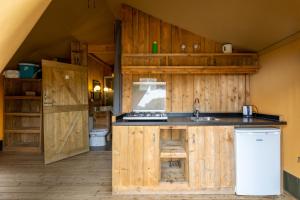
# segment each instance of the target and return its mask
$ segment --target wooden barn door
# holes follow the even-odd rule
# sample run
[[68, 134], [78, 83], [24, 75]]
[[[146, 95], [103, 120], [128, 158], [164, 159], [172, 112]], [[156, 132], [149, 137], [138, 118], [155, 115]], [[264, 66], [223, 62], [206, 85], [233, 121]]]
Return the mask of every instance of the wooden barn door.
[[44, 155], [46, 164], [60, 160], [85, 152], [89, 151], [88, 136], [88, 98], [87, 75], [87, 68], [80, 66], [62, 63], [52, 61], [42, 60], [43, 80], [43, 94], [44, 146]]

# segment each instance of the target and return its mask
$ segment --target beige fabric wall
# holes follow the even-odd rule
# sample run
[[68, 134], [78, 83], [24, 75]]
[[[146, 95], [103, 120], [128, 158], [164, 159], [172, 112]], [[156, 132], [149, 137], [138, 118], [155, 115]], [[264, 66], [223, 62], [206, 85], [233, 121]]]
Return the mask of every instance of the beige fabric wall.
[[3, 69], [27, 36], [31, 30], [45, 10], [51, 1], [52, 0], [2, 0], [0, 3], [0, 24], [1, 28], [0, 47], [0, 71], [4, 70]]
[[251, 102], [259, 107], [259, 112], [273, 114], [280, 114], [285, 121], [289, 124], [283, 128], [283, 162], [284, 170], [300, 178], [300, 164], [297, 160], [300, 155], [300, 39], [297, 40], [292, 42], [265, 54], [260, 57], [260, 62], [262, 69], [255, 75], [251, 76]]

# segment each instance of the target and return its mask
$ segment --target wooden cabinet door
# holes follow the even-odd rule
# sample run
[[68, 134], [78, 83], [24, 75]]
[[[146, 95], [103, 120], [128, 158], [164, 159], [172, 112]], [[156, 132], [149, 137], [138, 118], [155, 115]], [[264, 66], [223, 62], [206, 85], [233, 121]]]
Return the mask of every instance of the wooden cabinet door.
[[204, 142], [199, 131], [199, 126], [194, 126], [196, 127], [189, 127], [188, 130], [188, 149], [189, 169], [189, 185], [191, 189], [200, 189], [200, 182], [201, 178], [200, 177], [201, 173], [204, 169], [204, 157], [203, 155], [204, 153], [201, 148], [203, 146]]
[[144, 172], [143, 174], [144, 150], [143, 146], [144, 136], [144, 130], [143, 126], [129, 126], [128, 129], [128, 165], [129, 171], [128, 175], [129, 183], [130, 186], [142, 186], [144, 181], [143, 178]]
[[143, 185], [146, 186], [155, 186], [159, 184], [160, 178], [160, 152], [159, 148], [160, 142], [159, 131], [159, 127], [157, 126], [146, 126], [148, 127], [144, 127], [144, 161], [143, 165], [144, 179]]
[[123, 187], [124, 188], [130, 186], [153, 186], [158, 185], [159, 181], [159, 173], [160, 169], [159, 162], [159, 127], [155, 126], [113, 126], [113, 172], [113, 191], [116, 192]]
[[233, 131], [233, 127], [225, 126], [200, 126], [196, 127], [189, 127], [188, 131], [189, 137], [189, 177], [190, 187], [194, 189], [211, 189], [216, 190], [229, 189], [233, 189], [234, 185], [234, 154]]
[[50, 163], [82, 153], [89, 151], [88, 132], [88, 100], [87, 77], [87, 68], [80, 66], [50, 61], [42, 60], [43, 76], [43, 105], [44, 149], [45, 164]]

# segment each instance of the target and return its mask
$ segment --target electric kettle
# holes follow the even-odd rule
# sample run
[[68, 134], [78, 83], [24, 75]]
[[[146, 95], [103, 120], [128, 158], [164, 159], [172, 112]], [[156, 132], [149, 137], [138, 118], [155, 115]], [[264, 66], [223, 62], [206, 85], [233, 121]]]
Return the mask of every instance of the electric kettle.
[[246, 117], [252, 117], [253, 111], [253, 106], [251, 105], [244, 105], [242, 109], [243, 111], [243, 116]]

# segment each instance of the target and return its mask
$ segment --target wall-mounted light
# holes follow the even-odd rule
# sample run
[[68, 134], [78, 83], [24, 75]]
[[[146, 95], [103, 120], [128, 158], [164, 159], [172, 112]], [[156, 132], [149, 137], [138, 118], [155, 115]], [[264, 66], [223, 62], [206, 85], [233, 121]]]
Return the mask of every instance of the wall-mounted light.
[[180, 48], [183, 53], [184, 52], [186, 51], [187, 45], [183, 43], [180, 45]]
[[99, 81], [95, 80], [93, 80], [93, 99], [95, 100], [99, 100], [101, 96], [101, 86]]
[[104, 92], [108, 92], [109, 90], [109, 88], [108, 87], [104, 87]]
[[[100, 92], [101, 90], [101, 89], [100, 85], [96, 85], [95, 87], [94, 85], [93, 91], [96, 92]], [[105, 88], [104, 87], [104, 89], [105, 89]]]

